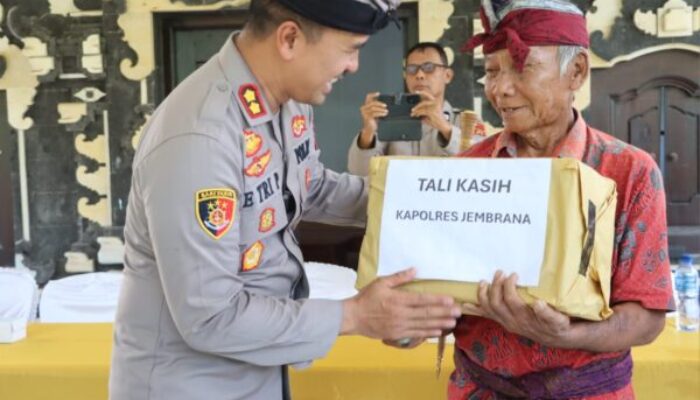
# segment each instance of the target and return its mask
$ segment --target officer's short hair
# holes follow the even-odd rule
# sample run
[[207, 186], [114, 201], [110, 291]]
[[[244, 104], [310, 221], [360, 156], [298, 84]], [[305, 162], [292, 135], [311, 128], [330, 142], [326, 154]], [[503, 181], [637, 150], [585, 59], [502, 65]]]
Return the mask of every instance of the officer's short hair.
[[423, 52], [428, 49], [434, 49], [438, 54], [440, 58], [443, 65], [448, 65], [448, 60], [447, 55], [442, 45], [438, 43], [434, 42], [420, 42], [410, 48], [406, 53], [405, 60], [413, 53], [418, 51]]
[[267, 36], [281, 24], [287, 21], [292, 21], [296, 23], [311, 42], [317, 41], [320, 38], [324, 28], [323, 26], [300, 15], [288, 9], [274, 0], [251, 0], [249, 11], [249, 18], [246, 24], [246, 28], [249, 28], [255, 38], [263, 38]]

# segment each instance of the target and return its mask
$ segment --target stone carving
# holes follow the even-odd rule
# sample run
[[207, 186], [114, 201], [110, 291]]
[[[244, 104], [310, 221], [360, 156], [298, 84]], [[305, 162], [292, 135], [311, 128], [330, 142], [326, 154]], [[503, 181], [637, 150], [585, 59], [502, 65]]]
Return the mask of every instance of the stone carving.
[[88, 168], [81, 164], [76, 170], [76, 180], [82, 185], [96, 192], [101, 195], [107, 194], [109, 183], [109, 178], [107, 169], [103, 167], [99, 167], [96, 171], [88, 172]]
[[7, 94], [8, 119], [11, 127], [18, 130], [26, 130], [32, 127], [33, 123], [33, 119], [25, 116], [26, 112], [33, 103], [34, 98], [38, 84], [38, 80], [36, 76], [32, 74], [29, 60], [27, 58], [17, 46], [10, 44], [6, 36], [0, 39], [0, 55], [6, 60], [6, 67], [5, 72], [0, 78], [0, 90], [6, 90]]
[[97, 34], [91, 34], [82, 42], [82, 49], [83, 53], [82, 60], [82, 67], [91, 74], [100, 74], [104, 72], [103, 65], [102, 54], [100, 46], [100, 36]]
[[155, 66], [154, 30], [153, 25], [153, 12], [176, 12], [185, 10], [189, 12], [215, 10], [226, 7], [243, 8], [249, 4], [249, 0], [223, 0], [214, 4], [192, 5], [175, 4], [170, 0], [153, 0], [146, 2], [142, 0], [125, 0], [126, 13], [119, 15], [118, 24], [124, 31], [124, 39], [135, 52], [137, 56], [136, 60], [125, 59], [120, 62], [121, 73], [130, 80], [139, 81], [150, 75]]
[[[87, 140], [87, 136], [82, 133], [75, 136], [75, 147], [79, 154], [81, 154], [94, 160], [103, 165], [106, 164], [108, 158], [106, 141], [104, 135], [98, 135], [92, 140]], [[104, 195], [105, 191], [98, 191], [100, 193]]]
[[73, 96], [87, 103], [93, 103], [103, 98], [106, 94], [99, 89], [94, 87], [86, 87], [73, 94]]
[[97, 257], [99, 263], [108, 265], [113, 264], [124, 264], [124, 243], [119, 237], [109, 236], [97, 237], [97, 242], [99, 243], [100, 247]]
[[60, 117], [58, 121], [61, 124], [73, 124], [78, 122], [83, 117], [87, 115], [87, 104], [82, 102], [72, 102], [68, 103], [58, 103], [57, 107]]
[[142, 133], [147, 121], [144, 121], [137, 129], [132, 137], [132, 139], [131, 144], [134, 150], [136, 149], [141, 138]]
[[694, 31], [700, 30], [700, 7], [693, 12], [693, 7], [689, 5], [683, 0], [670, 0], [665, 3], [663, 7], [659, 8], [654, 11], [645, 11], [637, 10], [634, 15], [634, 22], [636, 27], [647, 34], [661, 38], [670, 37], [683, 37], [692, 36]]
[[[675, 35], [680, 35], [679, 24], [687, 26], [688, 19], [692, 20], [694, 13], [687, 8], [687, 4], [681, 0], [622, 0], [621, 16], [616, 19], [606, 38], [601, 31], [590, 31], [591, 47], [591, 68], [608, 68], [620, 61], [655, 52], [670, 49], [700, 49], [700, 34], [686, 35], [681, 41], [669, 36], [658, 35], [661, 30], [675, 26], [673, 32], [666, 32]], [[640, 23], [647, 31], [657, 33], [651, 35], [639, 28]], [[596, 4], [606, 2], [599, 0]]]
[[92, 140], [87, 141], [87, 136], [82, 133], [75, 136], [75, 147], [78, 153], [95, 161], [99, 165], [96, 170], [90, 171], [88, 167], [84, 165], [79, 165], [76, 170], [76, 179], [78, 183], [96, 193], [101, 197], [97, 204], [89, 204], [87, 197], [81, 197], [78, 201], [78, 211], [81, 216], [102, 226], [107, 227], [112, 225], [111, 208], [110, 164], [109, 139], [108, 112], [104, 111], [103, 114], [104, 131], [102, 135], [98, 135]]
[[418, 3], [418, 13], [421, 18], [419, 26], [419, 36], [422, 41], [435, 41], [442, 36], [443, 32], [449, 28], [449, 17], [453, 14], [454, 10], [453, 2], [441, 0], [423, 0]]
[[74, 17], [96, 16], [100, 16], [102, 14], [101, 10], [91, 10], [87, 11], [77, 7], [73, 0], [49, 0], [49, 5], [51, 14], [55, 14]]
[[88, 272], [94, 272], [94, 260], [90, 259], [86, 253], [75, 251], [64, 252], [64, 257], [66, 258], [65, 271], [69, 273]]
[[608, 39], [610, 36], [616, 18], [622, 17], [622, 0], [595, 0], [593, 3], [593, 9], [586, 12], [587, 27], [590, 34], [597, 31], [601, 31], [603, 39]]
[[31, 72], [37, 76], [42, 76], [47, 74], [54, 69], [54, 58], [48, 55], [47, 45], [38, 38], [36, 37], [25, 37], [23, 40], [24, 47], [22, 50], [23, 54], [27, 57], [31, 66]]
[[106, 198], [102, 198], [96, 203], [90, 204], [88, 199], [85, 197], [81, 197], [78, 201], [78, 214], [87, 219], [104, 227], [112, 226], [111, 217], [111, 205]]

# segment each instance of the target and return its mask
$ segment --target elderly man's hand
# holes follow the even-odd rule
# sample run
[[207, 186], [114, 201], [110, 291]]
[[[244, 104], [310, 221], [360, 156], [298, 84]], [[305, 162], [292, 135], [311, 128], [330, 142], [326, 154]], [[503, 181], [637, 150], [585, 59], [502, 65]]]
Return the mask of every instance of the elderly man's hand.
[[503, 326], [507, 330], [548, 346], [560, 347], [568, 342], [567, 338], [571, 333], [571, 322], [569, 317], [555, 310], [543, 301], [538, 300], [531, 306], [527, 305], [516, 291], [517, 275], [513, 274], [507, 277], [499, 270], [495, 275], [493, 281], [489, 286], [484, 280], [480, 283], [478, 292], [479, 306], [466, 303], [461, 307], [464, 313], [477, 315], [494, 320]]
[[434, 96], [427, 92], [415, 92], [421, 96], [421, 102], [411, 109], [411, 116], [421, 118], [423, 123], [424, 123], [439, 131], [446, 140], [449, 141], [451, 134], [452, 126], [446, 118], [443, 109], [443, 104], [436, 100]]

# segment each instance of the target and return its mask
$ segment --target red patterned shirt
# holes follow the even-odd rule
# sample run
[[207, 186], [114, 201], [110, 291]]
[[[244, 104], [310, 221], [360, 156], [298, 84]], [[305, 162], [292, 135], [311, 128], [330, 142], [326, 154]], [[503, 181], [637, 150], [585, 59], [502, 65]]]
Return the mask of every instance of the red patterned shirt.
[[[616, 232], [613, 254], [611, 300], [612, 305], [624, 302], [637, 302], [647, 309], [664, 310], [674, 309], [667, 245], [666, 205], [662, 177], [653, 159], [645, 152], [587, 125], [577, 111], [577, 120], [568, 134], [553, 152], [553, 157], [570, 157], [580, 160], [593, 168], [602, 175], [613, 179], [617, 185], [618, 197], [615, 228]], [[623, 353], [596, 353], [587, 351], [550, 348], [509, 332], [492, 320], [473, 316], [463, 316], [455, 329], [456, 345], [471, 360], [487, 370], [505, 377], [511, 377], [561, 367], [577, 368], [602, 359], [619, 356]], [[517, 156], [515, 134], [504, 131], [475, 145], [462, 155], [468, 157], [498, 157], [505, 158]], [[453, 373], [449, 386], [449, 400], [496, 399], [494, 392], [480, 388], [467, 377]], [[589, 399], [630, 399], [635, 397], [629, 383], [625, 388], [602, 396], [589, 397]]]

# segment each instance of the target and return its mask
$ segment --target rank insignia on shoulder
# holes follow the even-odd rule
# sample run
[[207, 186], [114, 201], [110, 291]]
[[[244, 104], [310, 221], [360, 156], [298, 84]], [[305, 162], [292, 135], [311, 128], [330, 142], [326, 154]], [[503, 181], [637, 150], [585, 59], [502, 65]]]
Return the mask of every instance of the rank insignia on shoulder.
[[195, 201], [196, 217], [197, 221], [204, 231], [214, 239], [218, 240], [230, 229], [234, 221], [236, 202], [237, 200], [235, 191], [225, 188], [211, 188], [197, 191], [195, 195]]
[[255, 155], [259, 151], [263, 144], [263, 140], [261, 136], [255, 132], [250, 130], [244, 130], [245, 149], [246, 157], [251, 157]]
[[259, 177], [264, 174], [265, 171], [270, 162], [271, 158], [271, 150], [268, 149], [265, 153], [260, 156], [254, 158], [252, 162], [247, 166], [246, 166], [244, 171], [245, 175], [252, 177]]
[[242, 271], [249, 271], [254, 269], [258, 267], [262, 258], [264, 247], [263, 243], [260, 241], [256, 241], [247, 249], [245, 251], [242, 256]]
[[305, 116], [301, 115], [297, 115], [292, 118], [291, 122], [291, 126], [294, 137], [299, 138], [304, 134], [307, 129], [306, 120]]
[[266, 115], [266, 111], [257, 86], [249, 83], [239, 87], [238, 95], [247, 113], [250, 118], [257, 118]]
[[275, 216], [275, 209], [271, 208], [267, 208], [260, 214], [259, 223], [259, 232], [264, 233], [269, 231], [276, 225]]

